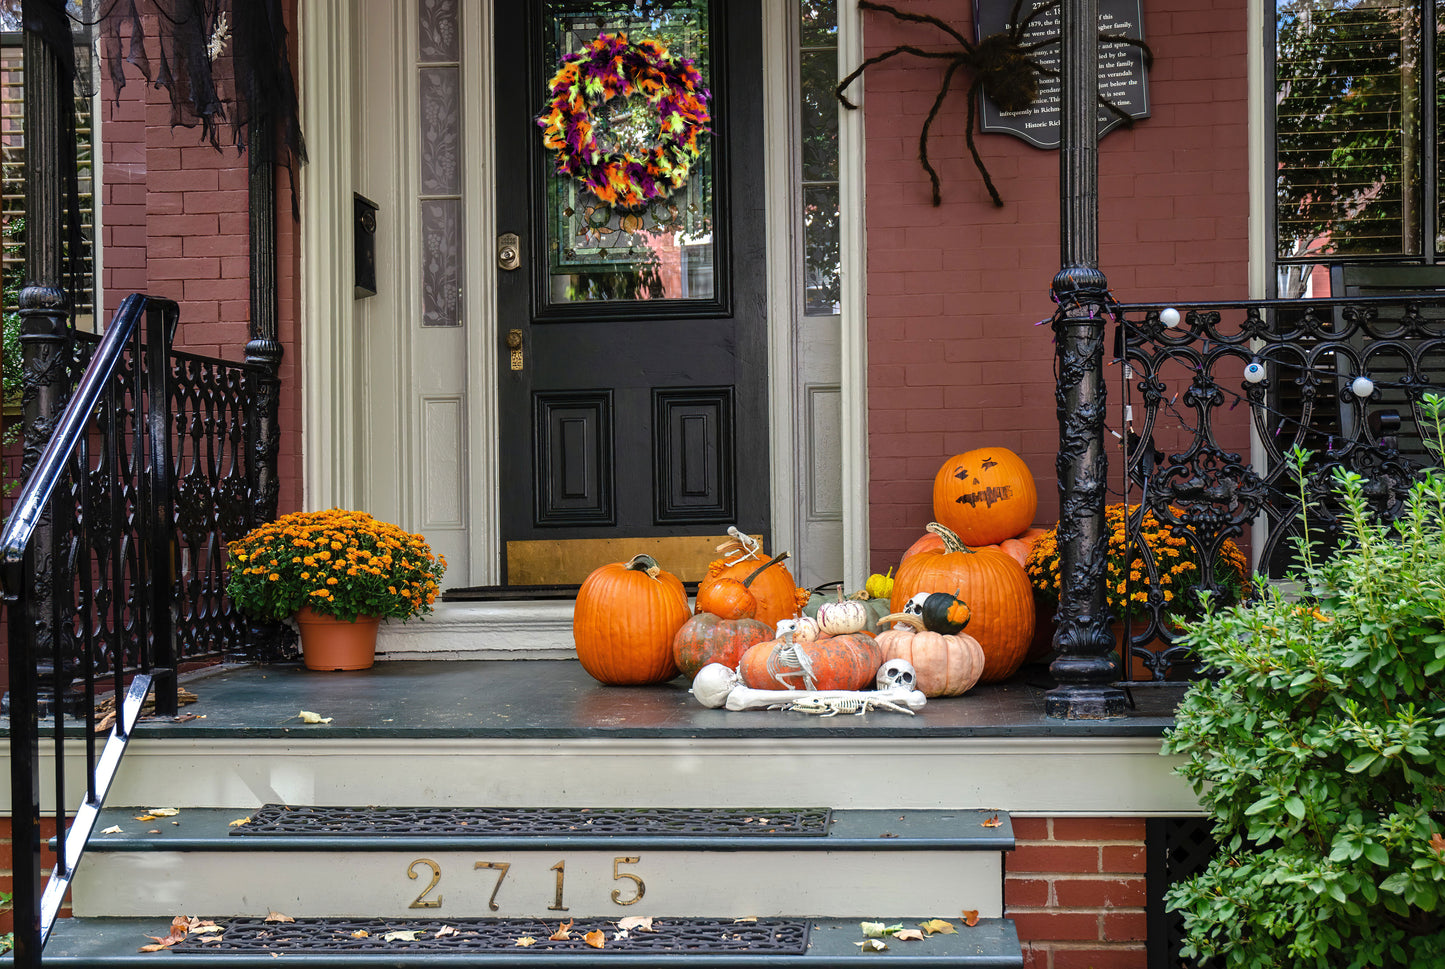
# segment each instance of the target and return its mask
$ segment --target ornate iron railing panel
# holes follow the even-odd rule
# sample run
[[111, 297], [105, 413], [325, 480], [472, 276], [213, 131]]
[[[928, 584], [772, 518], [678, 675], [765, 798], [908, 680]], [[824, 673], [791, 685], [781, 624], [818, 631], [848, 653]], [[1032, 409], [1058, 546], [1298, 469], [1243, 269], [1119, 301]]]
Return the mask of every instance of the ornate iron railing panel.
[[[1128, 568], [1110, 595], [1128, 601], [1127, 633], [1131, 657], [1123, 678], [1161, 679], [1189, 668], [1187, 650], [1175, 644], [1181, 623], [1200, 608], [1192, 589], [1229, 593], [1231, 542], [1244, 553], [1262, 576], [1279, 577], [1291, 559], [1303, 509], [1308, 505], [1310, 538], [1327, 549], [1339, 541], [1340, 529], [1331, 481], [1337, 469], [1357, 471], [1370, 480], [1369, 495], [1379, 515], [1394, 518], [1410, 485], [1430, 460], [1420, 445], [1421, 397], [1445, 377], [1445, 296], [1355, 298], [1116, 306], [1120, 334], [1116, 346], [1123, 409], [1112, 414], [1123, 448], [1122, 494], [1127, 508]], [[1155, 533], [1183, 540], [1174, 553], [1143, 539], [1152, 526]], [[1312, 452], [1301, 480], [1290, 457], [1298, 447]], [[1181, 561], [1193, 561], [1195, 569], [1171, 575]]]

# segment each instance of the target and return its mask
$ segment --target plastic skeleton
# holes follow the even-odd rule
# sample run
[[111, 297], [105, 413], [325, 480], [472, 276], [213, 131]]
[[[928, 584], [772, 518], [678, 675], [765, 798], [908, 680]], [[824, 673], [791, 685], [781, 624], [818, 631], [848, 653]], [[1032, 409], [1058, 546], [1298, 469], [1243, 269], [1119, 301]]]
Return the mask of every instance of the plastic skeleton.
[[724, 707], [729, 710], [781, 709], [826, 716], [848, 713], [860, 714], [875, 710], [912, 714], [927, 703], [926, 696], [916, 689], [916, 671], [904, 660], [891, 660], [878, 672], [878, 691], [761, 690], [741, 686], [737, 672], [722, 664], [708, 664], [696, 675], [690, 692], [706, 707]]

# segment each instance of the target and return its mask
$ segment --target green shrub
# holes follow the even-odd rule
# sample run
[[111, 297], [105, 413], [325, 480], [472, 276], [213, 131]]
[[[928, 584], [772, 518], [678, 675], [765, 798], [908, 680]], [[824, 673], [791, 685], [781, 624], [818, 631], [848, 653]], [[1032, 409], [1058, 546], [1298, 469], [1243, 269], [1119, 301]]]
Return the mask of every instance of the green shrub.
[[[1188, 757], [1181, 769], [1212, 817], [1220, 851], [1205, 872], [1170, 889], [1168, 905], [1185, 916], [1186, 954], [1231, 969], [1389, 969], [1445, 965], [1445, 746], [1445, 475], [1436, 470], [1412, 490], [1406, 513], [1392, 526], [1372, 517], [1361, 476], [1343, 472], [1335, 477], [1347, 520], [1345, 549], [1324, 560], [1311, 552], [1308, 531], [1300, 543], [1296, 593], [1270, 586], [1257, 603], [1211, 611], [1192, 628], [1187, 640], [1202, 660], [1224, 672], [1217, 681], [1196, 683], [1184, 700], [1163, 749]], [[1428, 398], [1437, 455], [1445, 400]], [[1294, 458], [1301, 473], [1308, 455]]]

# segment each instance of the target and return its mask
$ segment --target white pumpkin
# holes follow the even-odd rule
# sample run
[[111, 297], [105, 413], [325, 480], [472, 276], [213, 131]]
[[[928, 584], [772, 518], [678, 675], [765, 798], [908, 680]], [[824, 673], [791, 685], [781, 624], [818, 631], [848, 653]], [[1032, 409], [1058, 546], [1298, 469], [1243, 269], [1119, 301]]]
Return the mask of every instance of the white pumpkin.
[[869, 616], [867, 607], [860, 600], [841, 600], [822, 604], [818, 609], [817, 620], [822, 631], [830, 635], [844, 635], [864, 631], [868, 624]]

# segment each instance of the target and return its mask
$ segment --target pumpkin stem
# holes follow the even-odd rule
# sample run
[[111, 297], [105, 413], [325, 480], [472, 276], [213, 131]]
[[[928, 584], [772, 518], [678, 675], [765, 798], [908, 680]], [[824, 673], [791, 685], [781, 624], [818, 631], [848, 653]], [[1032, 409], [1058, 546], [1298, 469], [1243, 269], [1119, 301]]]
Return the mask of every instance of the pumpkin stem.
[[646, 572], [650, 578], [656, 579], [662, 570], [660, 566], [653, 557], [645, 553], [638, 553], [626, 565], [626, 569]]
[[752, 581], [765, 570], [785, 560], [789, 554], [788, 552], [783, 552], [770, 559], [750, 574], [747, 578], [743, 580], [743, 585], [748, 588]]
[[880, 625], [891, 622], [894, 628], [901, 626], [911, 627], [914, 632], [922, 631], [924, 626], [919, 617], [909, 613], [890, 613], [879, 620]]
[[946, 553], [966, 552], [973, 554], [974, 550], [962, 542], [954, 532], [942, 524], [935, 522], [931, 522], [926, 527], [927, 531], [936, 535], [941, 538], [944, 544]]

